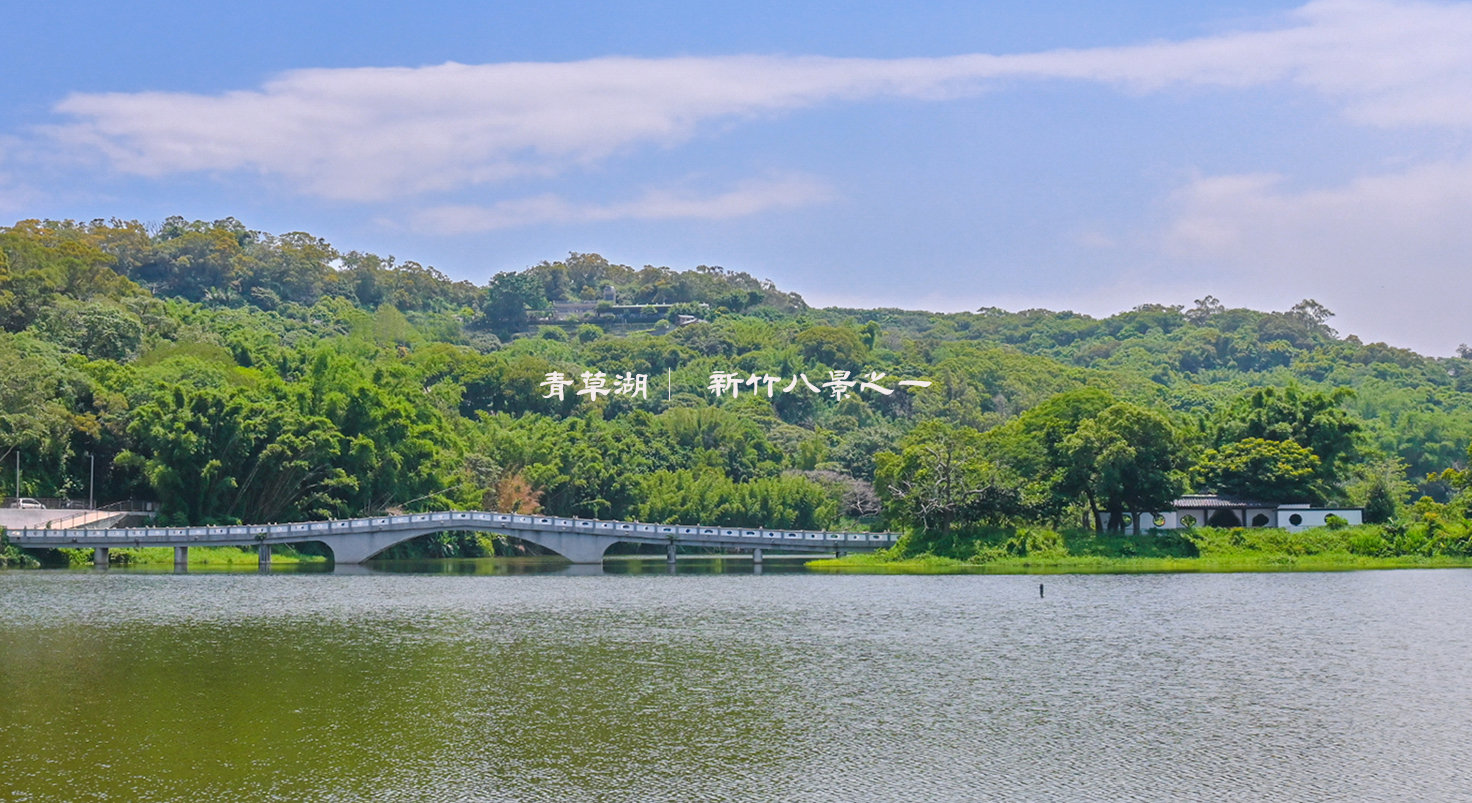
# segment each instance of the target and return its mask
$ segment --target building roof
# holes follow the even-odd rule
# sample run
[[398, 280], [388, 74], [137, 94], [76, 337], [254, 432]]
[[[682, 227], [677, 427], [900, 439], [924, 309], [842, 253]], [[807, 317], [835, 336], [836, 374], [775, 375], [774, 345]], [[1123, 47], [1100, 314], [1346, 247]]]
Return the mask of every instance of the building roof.
[[1197, 495], [1186, 495], [1174, 501], [1171, 506], [1176, 509], [1276, 509], [1281, 506], [1277, 503], [1223, 497], [1213, 494], [1201, 494]]

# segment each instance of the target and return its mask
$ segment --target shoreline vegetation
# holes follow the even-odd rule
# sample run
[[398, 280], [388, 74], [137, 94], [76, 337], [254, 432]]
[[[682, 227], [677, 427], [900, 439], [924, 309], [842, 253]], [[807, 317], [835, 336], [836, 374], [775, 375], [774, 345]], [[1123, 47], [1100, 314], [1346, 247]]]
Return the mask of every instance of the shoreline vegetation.
[[[0, 568], [58, 568], [90, 566], [93, 559], [93, 548], [21, 549], [0, 536]], [[188, 563], [189, 567], [253, 567], [258, 565], [258, 555], [253, 548], [230, 546], [195, 546], [189, 548]], [[173, 566], [173, 547], [114, 547], [109, 550], [109, 565], [128, 566]], [[331, 563], [330, 558], [301, 551], [287, 545], [272, 545], [271, 565], [324, 564]]]
[[[498, 273], [479, 286], [414, 262], [341, 249], [302, 232], [273, 235], [228, 219], [206, 222], [173, 217], [154, 227], [134, 221], [21, 221], [0, 230], [0, 484], [22, 497], [156, 501], [158, 527], [309, 521], [458, 508], [707, 526], [813, 530], [908, 530], [910, 539], [873, 565], [1069, 567], [1395, 565], [1472, 557], [1472, 346], [1435, 358], [1335, 331], [1331, 311], [1311, 298], [1280, 312], [1234, 308], [1209, 295], [1189, 306], [1146, 304], [1100, 319], [1067, 311], [982, 309], [959, 313], [810, 307], [800, 296], [738, 270], [619, 265], [590, 253]], [[1185, 493], [1211, 493], [1264, 506], [1358, 508], [1370, 529], [1299, 533], [1211, 528], [1252, 524], [1222, 510], [1189, 534], [1134, 535], [1133, 511], [1164, 511]], [[491, 557], [524, 546], [465, 533], [436, 533], [395, 546], [383, 559]], [[249, 550], [191, 554], [191, 563], [250, 563]], [[75, 559], [61, 553], [32, 555], [0, 546], [0, 563]], [[171, 562], [171, 557], [123, 552], [117, 561]]]
[[1448, 556], [1431, 557], [1409, 556], [1386, 558], [1367, 557], [1345, 553], [1304, 556], [1264, 554], [1211, 558], [1113, 558], [1097, 556], [1072, 556], [1057, 558], [1009, 558], [977, 563], [929, 555], [898, 559], [884, 559], [869, 555], [808, 561], [805, 565], [810, 569], [840, 573], [918, 574], [1136, 574], [1159, 573], [1307, 572], [1438, 568], [1472, 568], [1472, 558]]
[[[1149, 532], [1139, 535], [1113, 534], [1079, 530], [1002, 529], [973, 534], [940, 553], [918, 546], [918, 540], [906, 535], [895, 547], [877, 552], [807, 561], [806, 567], [819, 571], [908, 574], [963, 574], [1206, 573], [1363, 570], [1422, 568], [1472, 568], [1472, 559], [1459, 542], [1439, 541], [1434, 530], [1428, 535], [1425, 528], [1403, 528], [1396, 525], [1366, 525], [1354, 527], [1316, 528], [1295, 533], [1282, 529], [1209, 528]], [[970, 542], [970, 555], [954, 548]]]
[[[1462, 550], [1460, 540], [1451, 542], [1391, 524], [1305, 530], [1297, 533], [1275, 528], [1200, 528], [1178, 531], [1154, 531], [1136, 535], [1078, 530], [1057, 531], [1040, 528], [990, 528], [958, 535], [948, 544], [911, 533], [890, 549], [835, 558], [807, 559], [802, 562], [810, 570], [837, 573], [909, 574], [1080, 574], [1211, 573], [1374, 570], [1429, 568], [1472, 568], [1472, 555]], [[0, 537], [0, 568], [66, 568], [92, 565], [92, 549], [21, 550]], [[249, 547], [190, 547], [190, 568], [252, 568], [258, 565], [257, 553]], [[112, 565], [141, 568], [173, 565], [173, 549], [166, 547], [121, 547], [110, 551]], [[279, 544], [273, 546], [272, 566], [331, 565], [329, 557]], [[435, 560], [399, 551], [382, 559], [389, 562]], [[462, 556], [446, 556], [437, 560], [463, 560]], [[707, 558], [733, 557], [712, 553]]]

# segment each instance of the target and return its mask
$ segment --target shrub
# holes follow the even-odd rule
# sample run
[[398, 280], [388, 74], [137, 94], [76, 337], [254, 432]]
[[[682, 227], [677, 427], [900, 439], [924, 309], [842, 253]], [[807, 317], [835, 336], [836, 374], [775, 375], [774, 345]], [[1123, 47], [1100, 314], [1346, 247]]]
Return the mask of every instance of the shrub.
[[1373, 557], [1386, 555], [1390, 549], [1390, 544], [1381, 533], [1370, 529], [1360, 529], [1351, 536], [1348, 543], [1349, 551], [1354, 554]]
[[1039, 528], [1028, 528], [1019, 531], [1005, 543], [1005, 548], [1008, 553], [1018, 556], [1051, 557], [1064, 557], [1069, 554], [1062, 535], [1054, 530]]
[[1325, 526], [1332, 530], [1337, 530], [1342, 529], [1348, 526], [1349, 522], [1344, 518], [1334, 514], [1329, 514], [1325, 520]]

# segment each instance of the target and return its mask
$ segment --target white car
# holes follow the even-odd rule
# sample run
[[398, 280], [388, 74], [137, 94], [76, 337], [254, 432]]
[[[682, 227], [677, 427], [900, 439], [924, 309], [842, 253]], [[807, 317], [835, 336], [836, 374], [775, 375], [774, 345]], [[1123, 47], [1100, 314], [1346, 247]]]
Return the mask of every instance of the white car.
[[11, 503], [10, 507], [16, 509], [46, 509], [44, 504], [32, 498], [17, 498]]

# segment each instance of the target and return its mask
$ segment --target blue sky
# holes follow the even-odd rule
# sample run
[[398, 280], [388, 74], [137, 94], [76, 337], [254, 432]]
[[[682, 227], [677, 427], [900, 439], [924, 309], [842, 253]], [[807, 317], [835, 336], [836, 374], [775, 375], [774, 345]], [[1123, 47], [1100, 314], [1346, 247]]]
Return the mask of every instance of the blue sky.
[[1228, 304], [1279, 309], [1310, 296], [1336, 310], [1339, 330], [1443, 355], [1472, 338], [1465, 311], [1472, 286], [1472, 4], [1326, 0], [1302, 3], [679, 3], [399, 4], [47, 2], [9, 10], [0, 38], [0, 218], [237, 218], [259, 230], [307, 230], [340, 246], [420, 261], [474, 282], [577, 250], [635, 265], [717, 264], [771, 279], [816, 303], [951, 310], [1048, 306], [1103, 315], [1143, 303], [1185, 303], [1212, 293]]

